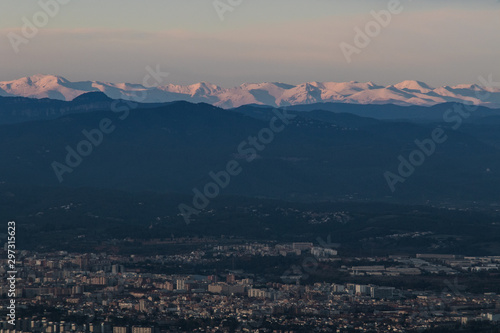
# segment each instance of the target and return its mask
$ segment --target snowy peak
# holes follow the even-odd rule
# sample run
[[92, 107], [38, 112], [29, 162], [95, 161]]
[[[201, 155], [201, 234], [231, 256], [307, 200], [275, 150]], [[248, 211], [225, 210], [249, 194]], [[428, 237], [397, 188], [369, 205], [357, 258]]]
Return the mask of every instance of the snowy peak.
[[427, 93], [435, 89], [429, 86], [425, 83], [418, 81], [410, 80], [406, 80], [395, 85], [393, 86], [397, 89], [402, 90], [413, 91], [417, 91], [423, 93]]
[[215, 93], [219, 92], [221, 88], [213, 84], [212, 84], [205, 82], [201, 82], [189, 86], [190, 92], [191, 92], [191, 96], [208, 96]]
[[22, 89], [43, 88], [48, 89], [55, 88], [57, 85], [69, 82], [64, 78], [52, 75], [37, 74], [32, 76], [28, 77], [21, 78], [17, 80], [2, 82], [0, 82], [0, 86], [4, 87], [7, 89]]
[[83, 93], [86, 91], [77, 91], [71, 88], [65, 86], [71, 82], [62, 77], [51, 75], [38, 74], [12, 81], [0, 82], [0, 88], [10, 95], [37, 98], [48, 98], [70, 100]]
[[293, 85], [279, 82], [245, 83], [239, 86], [231, 88], [225, 88], [206, 82], [201, 82], [189, 85], [168, 84], [160, 87], [146, 87], [140, 84], [126, 83], [114, 83], [95, 81], [72, 82], [60, 76], [39, 74], [11, 81], [0, 82], [0, 96], [19, 96], [35, 98], [49, 98], [69, 101], [81, 95], [91, 92], [100, 92], [113, 99], [135, 99], [139, 97], [146, 103], [158, 103], [182, 100], [196, 103], [203, 102], [225, 108], [237, 107], [247, 104], [256, 104], [276, 106], [333, 102], [342, 103], [416, 105], [430, 106], [447, 102], [472, 103], [491, 107], [500, 108], [500, 89], [485, 88], [474, 84], [464, 84], [434, 88], [421, 81], [409, 80], [398, 83], [394, 85], [382, 86], [372, 82], [359, 82], [355, 81], [343, 82], [320, 82], [314, 81]]
[[476, 84], [462, 84], [460, 85], [459, 85], [451, 87], [453, 89], [461, 89], [477, 91], [482, 91], [485, 89]]
[[208, 96], [218, 92], [222, 89], [221, 88], [213, 84], [206, 82], [200, 82], [192, 85], [184, 86], [171, 84], [157, 88], [164, 91], [169, 92], [188, 95], [193, 97], [200, 96]]

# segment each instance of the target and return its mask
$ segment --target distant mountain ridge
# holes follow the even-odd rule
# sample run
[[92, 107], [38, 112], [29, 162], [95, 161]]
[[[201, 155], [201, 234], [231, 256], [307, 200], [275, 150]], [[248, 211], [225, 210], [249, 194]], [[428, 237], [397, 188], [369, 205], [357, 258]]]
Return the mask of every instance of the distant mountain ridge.
[[[53, 119], [72, 114], [85, 113], [100, 111], [108, 111], [128, 105], [125, 101], [112, 99], [102, 92], [90, 92], [80, 95], [71, 101], [67, 101], [45, 98], [40, 99], [21, 97], [0, 97], [0, 124], [11, 124], [32, 121], [41, 121]], [[381, 120], [402, 120], [406, 122], [443, 122], [444, 114], [455, 108], [458, 104], [450, 102], [428, 106], [404, 106], [392, 104], [358, 104], [334, 102], [324, 103], [301, 104], [286, 107], [287, 111], [302, 112], [309, 112], [321, 110], [337, 114], [341, 113]], [[236, 108], [226, 109], [242, 114], [260, 119], [269, 119], [268, 115], [275, 107], [267, 105], [247, 104]], [[486, 123], [492, 121], [497, 122], [500, 117], [500, 109], [494, 109], [479, 105], [466, 121]], [[154, 103], [139, 103], [129, 104], [132, 109], [150, 109], [174, 104], [211, 105], [206, 103], [193, 104], [186, 101], [179, 100], [174, 102]]]
[[[193, 194], [194, 187], [204, 191], [205, 185], [213, 180], [210, 174], [224, 169], [229, 161], [238, 161], [243, 170], [220, 194], [301, 201], [316, 201], [331, 200], [409, 202], [415, 203], [468, 201], [494, 203], [500, 202], [500, 133], [496, 116], [474, 121], [471, 116], [457, 131], [452, 129], [452, 124], [441, 121], [437, 123], [413, 123], [402, 121], [387, 121], [318, 109], [307, 112], [287, 110], [288, 114], [297, 116], [262, 150], [257, 151], [249, 141], [269, 125], [276, 111], [271, 108], [246, 106], [240, 109], [225, 110], [203, 103], [174, 102], [155, 107], [130, 109], [129, 116], [122, 120], [119, 113], [109, 111], [73, 112], [41, 121], [30, 121], [0, 125], [0, 184], [30, 186], [69, 187], [94, 187], [131, 191], [150, 191], [168, 193]], [[415, 140], [425, 140], [437, 126], [441, 126], [449, 138], [409, 177], [392, 192], [384, 176], [385, 171], [398, 172], [402, 162], [397, 157], [408, 159], [410, 152], [417, 148]], [[114, 130], [98, 139], [90, 154], [71, 160], [79, 150], [79, 145], [89, 139], [84, 130], [88, 133], [99, 126], [103, 119], [110, 119]], [[72, 171], [55, 174], [54, 161], [70, 165]], [[48, 111], [43, 105], [50, 100], [30, 100]], [[84, 97], [98, 101], [103, 95], [89, 95]], [[55, 101], [64, 105], [78, 102]], [[255, 161], [247, 159], [255, 153]], [[357, 106], [370, 109], [374, 106]], [[58, 174], [64, 181], [59, 183]]]
[[[105, 94], [101, 92], [90, 92], [78, 96], [71, 101], [64, 101], [56, 99], [42, 98], [44, 99], [38, 99], [22, 97], [0, 97], [0, 124], [9, 124], [30, 121], [54, 119], [68, 114], [94, 112], [100, 110], [111, 110], [113, 103], [120, 102], [110, 98]], [[144, 108], [144, 109], [156, 107], [169, 103], [136, 103], [137, 107]]]
[[225, 88], [206, 82], [202, 82], [190, 85], [179, 85], [171, 84], [150, 88], [138, 84], [91, 81], [72, 82], [60, 76], [38, 74], [16, 80], [0, 82], [0, 97], [18, 96], [34, 98], [48, 98], [66, 101], [70, 101], [83, 94], [90, 92], [102, 92], [112, 99], [132, 99], [136, 96], [146, 97], [141, 102], [150, 103], [162, 103], [182, 100], [194, 103], [204, 102], [223, 108], [232, 108], [250, 104], [277, 106], [299, 105], [321, 103], [377, 104], [394, 104], [404, 106], [416, 105], [421, 106], [431, 106], [447, 102], [472, 103], [493, 108], [500, 108], [500, 88], [487, 88], [474, 84], [463, 84], [455, 86], [445, 86], [434, 88], [423, 82], [410, 80], [387, 86], [378, 85], [372, 82], [310, 82], [294, 85], [273, 82], [257, 83], [247, 83], [231, 88]]

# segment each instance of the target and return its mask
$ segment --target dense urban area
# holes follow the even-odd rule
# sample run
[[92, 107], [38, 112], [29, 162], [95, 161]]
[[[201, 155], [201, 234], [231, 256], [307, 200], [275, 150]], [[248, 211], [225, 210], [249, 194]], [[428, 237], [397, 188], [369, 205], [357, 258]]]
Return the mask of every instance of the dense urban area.
[[[4, 319], [0, 332], [114, 332], [118, 333], [179, 332], [437, 332], [471, 331], [498, 332], [500, 328], [500, 297], [498, 293], [500, 274], [500, 256], [469, 256], [449, 254], [415, 254], [363, 257], [343, 256], [341, 245], [323, 241], [318, 244], [304, 242], [296, 243], [220, 241], [200, 239], [193, 250], [170, 254], [149, 256], [140, 254], [84, 253], [18, 251], [17, 256], [15, 290], [16, 317], [14, 326]], [[0, 289], [4, 304], [8, 304], [9, 285], [4, 283]], [[183, 239], [171, 240], [153, 240], [148, 243], [184, 243]], [[133, 239], [109, 241], [111, 245], [122, 247]], [[7, 277], [7, 259], [3, 259], [1, 273]], [[2, 307], [2, 317], [8, 319], [6, 307]], [[8, 258], [5, 246], [1, 258]]]

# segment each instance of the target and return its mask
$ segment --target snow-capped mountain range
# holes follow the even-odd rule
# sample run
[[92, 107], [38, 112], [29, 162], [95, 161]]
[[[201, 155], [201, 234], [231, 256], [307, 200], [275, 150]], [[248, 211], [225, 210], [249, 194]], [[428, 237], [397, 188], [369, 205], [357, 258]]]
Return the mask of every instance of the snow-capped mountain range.
[[205, 82], [185, 86], [172, 84], [150, 88], [138, 84], [91, 81], [72, 82], [60, 76], [38, 74], [33, 76], [11, 81], [0, 82], [0, 96], [20, 96], [34, 98], [48, 98], [68, 101], [88, 92], [101, 92], [114, 99], [132, 99], [147, 103], [168, 102], [182, 100], [198, 103], [203, 102], [226, 108], [237, 107], [248, 104], [257, 104], [279, 106], [331, 102], [365, 104], [389, 104], [430, 106], [441, 103], [450, 102], [466, 102], [500, 109], [500, 88], [487, 88], [472, 84], [467, 84], [434, 88], [422, 82], [416, 81], [404, 81], [395, 85], [383, 86], [370, 82], [362, 83], [353, 81], [349, 82], [309, 82], [296, 85], [270, 82], [262, 83], [247, 83], [231, 88], [224, 88]]

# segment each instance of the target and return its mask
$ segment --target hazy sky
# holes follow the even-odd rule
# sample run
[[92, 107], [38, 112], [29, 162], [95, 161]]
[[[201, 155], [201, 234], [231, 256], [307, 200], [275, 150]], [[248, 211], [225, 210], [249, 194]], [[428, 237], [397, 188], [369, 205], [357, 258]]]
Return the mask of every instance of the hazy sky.
[[[408, 79], [421, 80], [433, 85], [476, 83], [478, 75], [500, 77], [500, 1], [442, 0], [401, 0], [403, 12], [392, 17], [391, 23], [372, 39], [369, 45], [352, 56], [352, 62], [348, 64], [339, 46], [342, 42], [354, 44], [355, 26], [363, 29], [373, 18], [369, 12], [387, 9], [389, 1], [368, 0], [244, 0], [230, 12], [225, 12], [225, 20], [221, 21], [211, 0], [73, 0], [60, 8], [60, 12], [27, 43], [19, 46], [20, 53], [14, 53], [7, 36], [10, 31], [22, 36], [23, 16], [32, 21], [33, 15], [42, 10], [37, 1], [2, 0], [0, 16], [0, 82], [38, 73], [61, 75], [70, 80], [96, 80], [116, 82], [141, 82], [146, 73], [145, 67], [160, 65], [163, 70], [170, 72], [169, 82], [183, 84], [207, 81], [227, 87], [247, 82], [276, 81], [290, 83], [299, 83], [307, 81], [372, 81], [379, 84], [392, 84]], [[231, 0], [219, 0], [225, 4]]]

